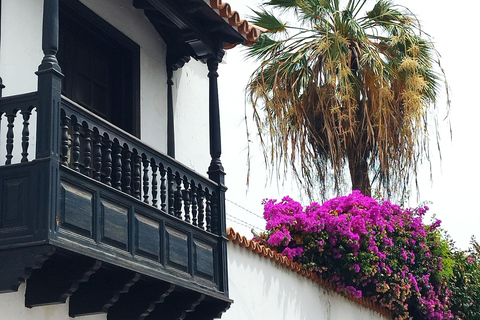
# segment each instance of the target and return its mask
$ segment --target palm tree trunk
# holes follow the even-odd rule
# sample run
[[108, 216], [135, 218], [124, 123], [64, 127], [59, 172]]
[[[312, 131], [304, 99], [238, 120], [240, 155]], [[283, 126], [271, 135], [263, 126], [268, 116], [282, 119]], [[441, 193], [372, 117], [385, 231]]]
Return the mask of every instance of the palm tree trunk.
[[360, 190], [363, 194], [367, 196], [371, 196], [371, 186], [368, 174], [368, 163], [366, 155], [366, 152], [362, 152], [359, 154], [358, 150], [353, 150], [353, 152], [348, 152], [347, 158], [348, 160], [351, 179], [352, 185], [352, 190]]

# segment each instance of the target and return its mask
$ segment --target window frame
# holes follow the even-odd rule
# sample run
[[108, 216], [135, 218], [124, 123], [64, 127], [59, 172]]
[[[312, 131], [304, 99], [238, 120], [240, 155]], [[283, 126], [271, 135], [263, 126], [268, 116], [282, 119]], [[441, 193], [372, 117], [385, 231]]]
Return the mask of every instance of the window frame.
[[[77, 24], [81, 26], [83, 32], [87, 32], [93, 35], [96, 41], [102, 40], [113, 47], [121, 47], [121, 53], [115, 58], [132, 65], [125, 65], [121, 72], [122, 74], [121, 85], [118, 92], [110, 87], [111, 93], [115, 100], [111, 105], [106, 117], [87, 107], [89, 109], [111, 123], [137, 137], [140, 138], [140, 49], [139, 45], [87, 7], [77, 0], [62, 0], [60, 3], [60, 9], [59, 29], [62, 30], [61, 21], [67, 19], [69, 24]], [[72, 84], [73, 79], [63, 80], [68, 82]], [[71, 99], [81, 105], [86, 106], [76, 100]], [[63, 85], [62, 86], [62, 94], [64, 94]]]

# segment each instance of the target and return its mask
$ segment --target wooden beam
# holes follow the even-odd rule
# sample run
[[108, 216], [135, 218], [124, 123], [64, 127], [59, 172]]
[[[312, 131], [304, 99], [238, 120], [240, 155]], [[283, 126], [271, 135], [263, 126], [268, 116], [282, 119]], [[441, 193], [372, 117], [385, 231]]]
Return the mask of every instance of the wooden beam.
[[100, 268], [101, 262], [97, 260], [83, 256], [73, 257], [55, 254], [43, 264], [41, 269], [37, 269], [32, 272], [32, 276], [28, 279], [25, 297], [25, 306], [30, 307], [60, 303], [65, 303], [67, 298], [71, 296], [78, 288], [80, 283], [88, 281], [90, 275]]
[[135, 272], [118, 268], [114, 268], [110, 266], [104, 266], [92, 275], [88, 282], [82, 284], [78, 290], [71, 297], [69, 303], [69, 315], [72, 317], [108, 312], [109, 308], [115, 304], [119, 299], [121, 294], [127, 292], [140, 278], [140, 274]]

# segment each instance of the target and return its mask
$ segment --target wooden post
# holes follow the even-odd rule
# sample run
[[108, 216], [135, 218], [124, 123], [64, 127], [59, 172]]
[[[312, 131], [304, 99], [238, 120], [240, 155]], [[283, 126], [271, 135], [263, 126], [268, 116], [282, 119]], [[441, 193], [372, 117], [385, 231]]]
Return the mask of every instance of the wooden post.
[[59, 159], [60, 139], [60, 114], [61, 92], [62, 73], [56, 57], [58, 48], [59, 26], [59, 0], [44, 0], [43, 24], [42, 35], [42, 48], [44, 57], [36, 73], [38, 77], [38, 106], [37, 111], [38, 117], [37, 124], [37, 143], [36, 147], [37, 159], [46, 158]]
[[218, 89], [218, 82], [217, 84], [218, 72], [217, 74], [219, 60], [216, 57], [208, 59], [207, 63], [209, 72], [208, 74], [209, 80], [209, 123], [210, 145], [211, 162], [208, 171], [209, 178], [218, 183], [224, 185], [224, 178], [225, 174], [223, 166], [220, 159], [221, 155], [221, 141], [220, 118], [219, 106]]
[[228, 279], [227, 256], [226, 221], [225, 198], [225, 193], [227, 189], [225, 185], [225, 173], [222, 163], [220, 159], [221, 155], [221, 140], [220, 117], [218, 91], [218, 84], [217, 80], [218, 76], [218, 64], [222, 58], [224, 53], [221, 49], [219, 56], [211, 58], [207, 60], [209, 83], [209, 120], [210, 148], [211, 162], [208, 171], [209, 178], [219, 184], [219, 188], [215, 198], [217, 204], [213, 213], [213, 226], [212, 231], [220, 236], [219, 251], [220, 256], [219, 263], [220, 277], [219, 286], [228, 296]]
[[60, 67], [56, 58], [56, 54], [58, 49], [59, 27], [59, 0], [44, 0], [42, 39], [42, 48], [44, 56], [37, 72], [38, 82], [37, 128], [36, 151], [36, 160], [46, 159], [45, 168], [39, 172], [39, 180], [48, 198], [41, 202], [38, 207], [38, 216], [49, 226], [48, 231], [52, 236], [56, 231], [56, 216], [60, 200], [60, 175], [59, 171], [60, 161], [61, 128], [60, 115], [62, 75]]

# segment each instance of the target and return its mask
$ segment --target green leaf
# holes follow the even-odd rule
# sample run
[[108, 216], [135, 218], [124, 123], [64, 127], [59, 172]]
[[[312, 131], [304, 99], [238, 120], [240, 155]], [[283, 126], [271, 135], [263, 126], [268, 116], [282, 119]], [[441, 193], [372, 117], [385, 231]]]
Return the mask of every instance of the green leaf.
[[280, 32], [284, 32], [286, 28], [286, 24], [282, 22], [278, 19], [271, 13], [265, 10], [259, 11], [255, 11], [254, 9], [254, 12], [257, 16], [253, 18], [253, 22], [258, 26], [268, 29], [269, 32], [273, 33]]
[[298, 0], [272, 0], [267, 3], [268, 5], [280, 7], [285, 8], [289, 8], [298, 6]]
[[247, 55], [249, 58], [253, 58], [258, 60], [270, 55], [274, 54], [277, 50], [281, 48], [282, 41], [276, 41], [264, 34], [262, 34], [258, 41], [254, 43], [250, 48], [249, 46]]

